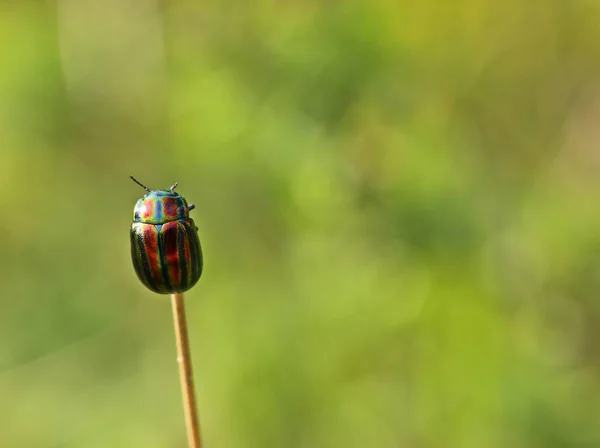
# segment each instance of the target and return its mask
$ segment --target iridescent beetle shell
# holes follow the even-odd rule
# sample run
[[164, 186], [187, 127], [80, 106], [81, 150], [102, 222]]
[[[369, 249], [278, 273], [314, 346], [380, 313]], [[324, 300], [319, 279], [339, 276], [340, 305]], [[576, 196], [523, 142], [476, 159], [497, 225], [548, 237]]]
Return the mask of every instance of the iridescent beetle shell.
[[141, 282], [150, 290], [159, 294], [181, 293], [191, 289], [198, 281], [203, 271], [203, 256], [197, 228], [194, 222], [188, 215], [195, 205], [189, 205], [183, 196], [175, 192], [176, 184], [168, 190], [152, 190], [139, 183], [132, 175], [132, 179], [146, 190], [147, 194], [136, 202], [130, 234], [132, 262], [136, 273]]

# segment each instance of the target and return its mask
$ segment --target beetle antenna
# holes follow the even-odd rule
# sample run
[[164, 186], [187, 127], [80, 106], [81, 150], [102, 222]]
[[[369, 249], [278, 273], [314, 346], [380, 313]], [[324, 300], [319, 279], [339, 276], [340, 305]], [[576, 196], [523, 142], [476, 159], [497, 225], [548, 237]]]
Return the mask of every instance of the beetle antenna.
[[137, 184], [143, 188], [148, 192], [151, 192], [152, 190], [146, 186], [141, 183], [136, 179], [132, 176], [129, 177]]
[[178, 182], [175, 183], [175, 184], [170, 187], [171, 194], [172, 192], [173, 194], [175, 189], [178, 185]]

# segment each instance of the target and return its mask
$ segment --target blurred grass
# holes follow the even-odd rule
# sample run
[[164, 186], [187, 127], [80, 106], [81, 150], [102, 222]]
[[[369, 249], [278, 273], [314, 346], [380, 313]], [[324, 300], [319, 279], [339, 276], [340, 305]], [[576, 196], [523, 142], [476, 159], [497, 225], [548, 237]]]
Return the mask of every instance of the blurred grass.
[[135, 200], [143, 193], [127, 177], [132, 174], [156, 189], [180, 181], [180, 190], [195, 205], [207, 267], [199, 286], [187, 294], [202, 426], [207, 447], [591, 447], [600, 445], [599, 319], [600, 214], [598, 210], [600, 86], [599, 4], [587, 1], [519, 2], [362, 2], [95, 2], [0, 2], [0, 240], [0, 337], [0, 447], [166, 447], [186, 445], [168, 302], [147, 292], [134, 276], [129, 257], [127, 229]]

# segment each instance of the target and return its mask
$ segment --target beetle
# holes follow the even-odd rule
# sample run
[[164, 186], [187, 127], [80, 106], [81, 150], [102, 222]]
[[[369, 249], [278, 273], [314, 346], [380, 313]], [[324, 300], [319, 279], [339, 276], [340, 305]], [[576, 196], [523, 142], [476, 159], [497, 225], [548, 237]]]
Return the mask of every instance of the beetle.
[[187, 203], [185, 197], [175, 191], [177, 182], [167, 190], [153, 190], [145, 186], [132, 176], [130, 176], [133, 181], [146, 190], [146, 194], [136, 202], [130, 234], [132, 262], [136, 273], [140, 281], [153, 292], [160, 294], [182, 293], [192, 288], [200, 279], [203, 269], [203, 255], [197, 228], [195, 222], [189, 216], [189, 211], [194, 210], [194, 205]]

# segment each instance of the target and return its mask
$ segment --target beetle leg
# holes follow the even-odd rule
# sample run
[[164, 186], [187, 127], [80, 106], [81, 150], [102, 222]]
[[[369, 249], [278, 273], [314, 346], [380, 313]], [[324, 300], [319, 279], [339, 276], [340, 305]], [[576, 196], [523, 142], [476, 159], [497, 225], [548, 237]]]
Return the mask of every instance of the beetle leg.
[[170, 187], [171, 194], [172, 192], [173, 194], [175, 189], [178, 185], [178, 182], [175, 183], [175, 184]]
[[188, 211], [190, 211], [194, 209], [195, 207], [195, 205], [193, 204], [189, 204], [188, 207]]

